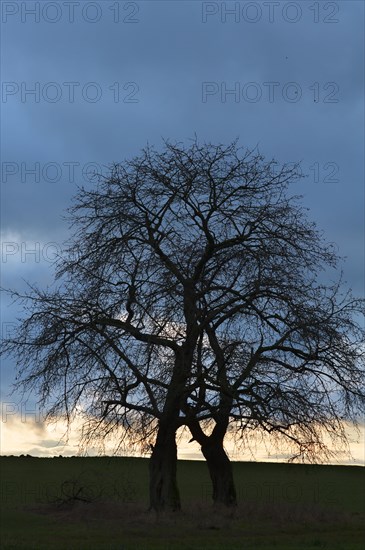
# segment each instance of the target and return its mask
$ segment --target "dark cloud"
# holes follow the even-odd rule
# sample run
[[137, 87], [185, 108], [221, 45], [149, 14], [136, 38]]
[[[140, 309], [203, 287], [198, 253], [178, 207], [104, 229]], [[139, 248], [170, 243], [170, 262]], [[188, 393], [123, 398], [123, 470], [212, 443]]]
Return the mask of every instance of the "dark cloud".
[[[39, 24], [29, 15], [23, 23], [20, 13], [8, 17], [3, 25], [2, 52], [3, 82], [19, 85], [19, 92], [2, 101], [2, 127], [7, 139], [2, 148], [2, 237], [8, 242], [10, 234], [15, 242], [39, 243], [62, 242], [68, 229], [61, 216], [79, 184], [86, 183], [82, 169], [91, 162], [104, 166], [137, 153], [146, 142], [161, 146], [161, 137], [186, 140], [196, 132], [201, 140], [227, 142], [239, 136], [242, 144], [253, 148], [258, 143], [261, 152], [282, 162], [302, 160], [303, 170], [309, 176], [293, 189], [304, 195], [304, 204], [310, 208], [310, 216], [323, 228], [328, 239], [339, 244], [341, 254], [346, 256], [345, 277], [357, 293], [363, 293], [364, 213], [363, 123], [364, 3], [355, 1], [318, 3], [318, 14], [307, 1], [293, 2], [300, 16], [297, 22], [288, 22], [296, 16], [283, 1], [275, 10], [274, 20], [270, 22], [267, 8], [259, 1], [247, 12], [247, 2], [155, 2], [119, 3], [119, 23], [113, 23], [116, 2], [97, 2], [103, 14], [97, 23], [86, 22], [79, 13], [88, 2], [79, 2], [73, 22], [69, 24], [65, 6], [60, 21], [52, 24], [41, 17]], [[20, 285], [21, 276], [40, 282], [48, 280], [50, 267], [46, 261], [35, 262], [29, 255], [25, 264], [18, 259], [18, 265], [2, 262], [3, 276], [8, 284]], [[39, 103], [28, 94], [21, 102], [21, 83], [28, 89], [40, 85]], [[240, 15], [228, 15], [224, 24], [224, 6], [231, 8], [240, 5]], [[203, 98], [204, 83], [209, 83], [216, 92]], [[255, 17], [254, 8], [262, 15], [256, 23], [247, 21]], [[70, 85], [74, 83], [74, 102], [69, 101]], [[53, 102], [49, 99], [60, 90], [61, 100]], [[102, 93], [99, 101], [89, 101], [98, 90]], [[12, 319], [11, 309], [6, 308], [6, 319]], [[207, 9], [216, 12], [202, 20]], [[226, 93], [237, 86], [238, 95]], [[60, 173], [56, 181], [53, 163]], [[36, 167], [36, 176], [26, 172]], [[70, 162], [75, 170], [71, 177]], [[256, 92], [258, 101], [251, 101]]]

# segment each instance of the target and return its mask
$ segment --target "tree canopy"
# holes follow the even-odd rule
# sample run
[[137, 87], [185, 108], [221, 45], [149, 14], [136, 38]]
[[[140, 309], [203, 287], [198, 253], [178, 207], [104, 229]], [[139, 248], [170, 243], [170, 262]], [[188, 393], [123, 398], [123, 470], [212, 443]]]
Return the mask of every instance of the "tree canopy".
[[[87, 434], [105, 436], [116, 426], [123, 426], [129, 439], [151, 444], [151, 508], [180, 507], [176, 478], [176, 430], [186, 425], [201, 446], [212, 476], [214, 500], [234, 504], [236, 499], [229, 461], [222, 444], [230, 423], [238, 437], [255, 428], [281, 435], [297, 447], [297, 455], [313, 458], [326, 447], [322, 431], [346, 441], [343, 418], [356, 422], [364, 400], [364, 332], [358, 320], [364, 312], [364, 303], [342, 287], [341, 279], [329, 283], [328, 270], [338, 271], [338, 258], [333, 246], [327, 244], [302, 207], [299, 196], [289, 194], [289, 186], [301, 178], [298, 165], [278, 165], [274, 160], [268, 161], [257, 151], [244, 150], [236, 142], [226, 145], [200, 144], [196, 139], [188, 146], [167, 141], [162, 152], [148, 146], [137, 157], [114, 166], [94, 189], [80, 189], [69, 212], [73, 234], [56, 266], [57, 289], [45, 290], [34, 287], [25, 296], [15, 293], [23, 302], [26, 313], [16, 337], [4, 342], [4, 350], [18, 357], [20, 386], [37, 391], [44, 406], [53, 401], [48, 413], [71, 415], [80, 404], [89, 417]], [[211, 422], [214, 429], [207, 435], [204, 422]]]

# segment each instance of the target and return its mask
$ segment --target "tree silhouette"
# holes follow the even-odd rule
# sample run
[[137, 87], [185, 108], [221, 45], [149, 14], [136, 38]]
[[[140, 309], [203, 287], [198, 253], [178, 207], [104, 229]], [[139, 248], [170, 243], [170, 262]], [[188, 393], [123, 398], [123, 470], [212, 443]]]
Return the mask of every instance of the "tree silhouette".
[[308, 221], [297, 197], [288, 195], [288, 185], [301, 178], [298, 165], [278, 166], [275, 161], [267, 161], [256, 151], [242, 150], [235, 142], [225, 145], [200, 144], [195, 139], [190, 146], [167, 142], [161, 153], [148, 146], [138, 157], [114, 166], [93, 190], [81, 188], [69, 213], [74, 233], [56, 267], [58, 288], [45, 291], [34, 287], [26, 294], [13, 293], [23, 302], [26, 313], [16, 337], [5, 342], [3, 350], [17, 356], [21, 388], [37, 391], [50, 416], [64, 414], [69, 420], [80, 405], [86, 413], [85, 438], [104, 437], [121, 425], [129, 441], [151, 446], [150, 471], [150, 505], [154, 510], [181, 508], [176, 478], [177, 457], [176, 430], [186, 425], [200, 445], [210, 471], [215, 503], [237, 504], [231, 465], [222, 444], [228, 428], [239, 436], [256, 429], [279, 434], [296, 446], [298, 455], [315, 459], [326, 447], [323, 432], [346, 441], [342, 418], [355, 422], [365, 398], [362, 383], [364, 373], [363, 336], [358, 316], [363, 313], [363, 302], [342, 291], [340, 283], [326, 283], [327, 269], [336, 269], [338, 259], [333, 248], [325, 243], [314, 225]]

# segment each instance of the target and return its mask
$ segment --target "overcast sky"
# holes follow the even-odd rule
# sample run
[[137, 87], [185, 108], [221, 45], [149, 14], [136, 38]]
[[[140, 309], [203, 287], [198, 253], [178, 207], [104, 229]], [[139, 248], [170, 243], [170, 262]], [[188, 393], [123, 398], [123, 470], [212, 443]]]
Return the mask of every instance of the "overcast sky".
[[[364, 1], [316, 2], [205, 2], [193, 1], [81, 2], [2, 2], [1, 68], [2, 74], [1, 121], [2, 143], [1, 153], [2, 237], [1, 266], [3, 286], [21, 288], [25, 279], [42, 285], [51, 281], [50, 261], [68, 234], [68, 226], [61, 218], [78, 185], [92, 185], [87, 174], [138, 153], [147, 141], [160, 148], [162, 138], [186, 141], [196, 133], [200, 140], [226, 143], [238, 137], [243, 146], [258, 147], [264, 155], [282, 162], [302, 161], [302, 170], [308, 177], [295, 185], [292, 192], [302, 194], [310, 216], [325, 232], [327, 239], [338, 243], [340, 254], [347, 257], [344, 269], [346, 279], [358, 295], [364, 294]], [[2, 331], [10, 330], [18, 310], [2, 297]], [[2, 401], [6, 401], [13, 376], [11, 360], [2, 363]]]

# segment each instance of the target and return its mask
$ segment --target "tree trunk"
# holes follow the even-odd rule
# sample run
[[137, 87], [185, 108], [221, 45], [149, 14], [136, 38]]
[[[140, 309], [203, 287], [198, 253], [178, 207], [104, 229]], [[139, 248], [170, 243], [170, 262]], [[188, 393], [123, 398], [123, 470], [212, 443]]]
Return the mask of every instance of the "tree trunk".
[[232, 465], [224, 449], [223, 444], [226, 422], [221, 424], [217, 424], [210, 436], [206, 436], [200, 426], [199, 421], [193, 420], [187, 423], [193, 437], [201, 446], [202, 452], [206, 460], [212, 482], [213, 492], [213, 502], [218, 505], [222, 504], [229, 507], [233, 507], [237, 505], [237, 500], [232, 469]]
[[189, 338], [176, 356], [174, 368], [161, 417], [159, 423], [156, 442], [151, 455], [149, 467], [150, 475], [150, 509], [157, 511], [163, 511], [167, 510], [176, 511], [181, 509], [180, 497], [177, 482], [177, 456], [176, 431], [180, 424], [179, 416], [185, 389], [187, 376], [191, 369], [193, 351], [196, 343]]
[[212, 437], [208, 437], [206, 442], [201, 447], [202, 452], [206, 460], [212, 482], [213, 490], [213, 500], [214, 504], [222, 504], [228, 507], [232, 507], [237, 505], [237, 500], [232, 469], [232, 465], [224, 449], [222, 441], [216, 440]]
[[176, 511], [181, 509], [180, 498], [177, 483], [177, 447], [175, 437], [175, 430], [170, 426], [160, 424], [156, 441], [150, 460], [149, 466], [150, 478], [150, 509], [157, 511]]

